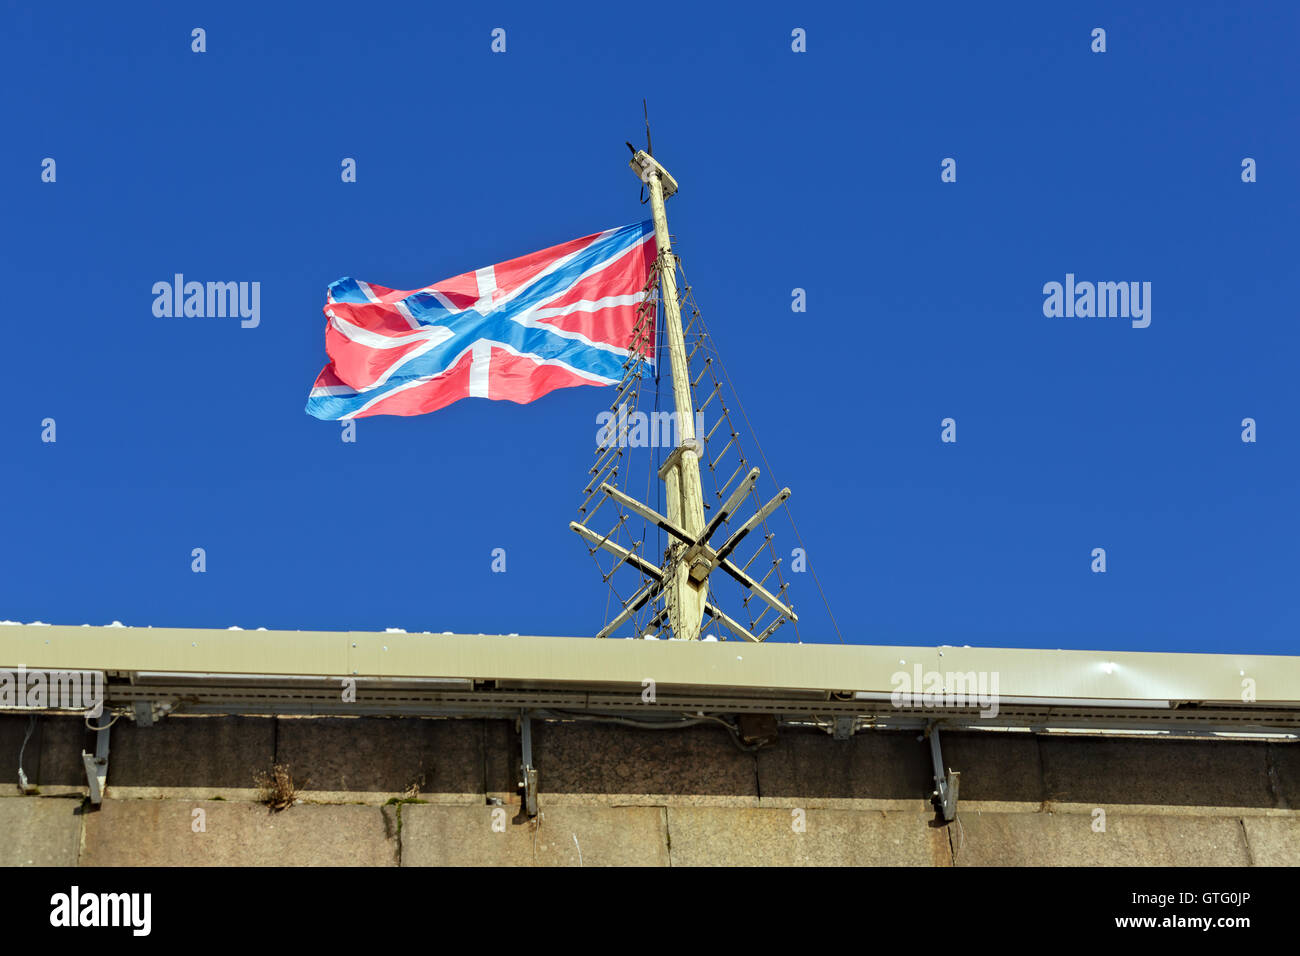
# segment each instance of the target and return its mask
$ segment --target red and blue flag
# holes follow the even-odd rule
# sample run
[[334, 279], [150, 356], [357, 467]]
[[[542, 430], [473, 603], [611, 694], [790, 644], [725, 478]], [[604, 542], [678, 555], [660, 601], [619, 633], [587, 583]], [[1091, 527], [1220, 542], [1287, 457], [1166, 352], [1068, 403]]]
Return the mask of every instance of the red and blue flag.
[[415, 415], [435, 411], [463, 398], [476, 397], [527, 403], [555, 389], [584, 385], [617, 385], [637, 352], [653, 363], [653, 311], [642, 318], [641, 310], [656, 251], [652, 222], [646, 221], [601, 232], [411, 291], [397, 291], [345, 277], [329, 285], [325, 307], [328, 365], [319, 373], [305, 410], [318, 419], [338, 420], [380, 415]]

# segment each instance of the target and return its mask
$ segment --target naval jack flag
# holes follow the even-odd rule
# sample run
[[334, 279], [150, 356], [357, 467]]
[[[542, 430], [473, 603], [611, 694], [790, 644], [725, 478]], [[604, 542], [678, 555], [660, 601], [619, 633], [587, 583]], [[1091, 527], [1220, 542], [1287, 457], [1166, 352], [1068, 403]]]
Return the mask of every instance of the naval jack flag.
[[416, 415], [434, 411], [471, 396], [526, 404], [555, 389], [583, 385], [613, 385], [622, 380], [630, 358], [638, 351], [653, 363], [653, 313], [639, 313], [656, 252], [653, 224], [647, 221], [605, 231], [467, 273], [412, 291], [397, 291], [346, 277], [329, 285], [325, 307], [327, 364], [309, 394], [306, 411], [320, 420], [340, 420], [379, 415]]

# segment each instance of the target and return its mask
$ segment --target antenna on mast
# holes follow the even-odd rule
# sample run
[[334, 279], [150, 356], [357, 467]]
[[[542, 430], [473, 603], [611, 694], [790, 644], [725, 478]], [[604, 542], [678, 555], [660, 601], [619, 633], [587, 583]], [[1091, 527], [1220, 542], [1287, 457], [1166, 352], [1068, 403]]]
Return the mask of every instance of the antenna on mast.
[[[649, 121], [648, 120], [648, 108], [646, 100], [643, 97], [643, 113], [646, 131], [646, 144], [645, 154], [653, 158], [653, 154]], [[624, 141], [633, 155], [633, 168], [636, 169], [636, 158], [639, 152], [629, 141]], [[647, 180], [643, 177], [640, 202], [643, 205], [648, 201], [645, 195], [645, 191]]]
[[[762, 642], [785, 621], [798, 621], [793, 609], [763, 586], [766, 576], [756, 580], [747, 570], [753, 559], [741, 566], [730, 558], [738, 545], [790, 496], [790, 489], [783, 489], [719, 544], [712, 540], [750, 495], [760, 474], [742, 459], [730, 482], [742, 478], [706, 522], [700, 463], [709, 434], [697, 435], [696, 418], [702, 423], [706, 401], [696, 408], [691, 374], [677, 284], [677, 260], [672, 251], [664, 202], [678, 191], [678, 183], [649, 152], [651, 146], [647, 107], [643, 99], [648, 149], [634, 150], [630, 166], [650, 192], [657, 255], [651, 281], [657, 273], [658, 295], [654, 334], [663, 328], [671, 374], [677, 444], [656, 472], [664, 485], [666, 514], [662, 514], [603, 479], [615, 477], [626, 434], [626, 413], [621, 411], [620, 438], [601, 447], [582, 509], [584, 520], [571, 522], [569, 527], [585, 540], [593, 554], [600, 549], [619, 559], [606, 580], [624, 563], [639, 571], [643, 584], [596, 637], [609, 637], [648, 604], [662, 602], [662, 608], [653, 616], [652, 627], [666, 620], [675, 640], [699, 640], [706, 615], [744, 640]], [[777, 617], [761, 634], [743, 626], [719, 609], [710, 593], [710, 578], [716, 570], [735, 581], [751, 596], [764, 602]], [[613, 540], [630, 512], [669, 535], [669, 545], [660, 566], [642, 557], [636, 544], [627, 549]], [[603, 534], [586, 526], [603, 501], [613, 500], [620, 510], [617, 526]], [[733, 428], [724, 455], [737, 436]], [[598, 497], [601, 501], [588, 511], [586, 506]], [[654, 290], [648, 285], [646, 303]], [[716, 462], [706, 462], [711, 472]], [[628, 375], [639, 375], [639, 366]], [[620, 384], [620, 397], [627, 386]]]

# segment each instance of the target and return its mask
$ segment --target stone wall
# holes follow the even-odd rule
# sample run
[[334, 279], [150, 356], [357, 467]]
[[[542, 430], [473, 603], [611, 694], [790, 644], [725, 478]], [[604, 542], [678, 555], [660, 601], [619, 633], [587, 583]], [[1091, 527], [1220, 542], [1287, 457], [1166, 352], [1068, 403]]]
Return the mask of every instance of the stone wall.
[[[8, 780], [0, 788], [0, 865], [726, 865], [1031, 865], [1074, 864], [1201, 865], [1300, 864], [1300, 746], [1287, 743], [944, 732], [944, 762], [961, 773], [958, 819], [944, 826], [927, 797], [933, 787], [928, 745], [909, 732], [867, 732], [842, 742], [820, 733], [784, 730], [774, 746], [745, 753], [720, 726], [653, 731], [611, 724], [534, 722], [534, 762], [540, 773], [540, 817], [532, 822], [522, 813], [516, 783], [521, 744], [513, 722], [501, 720], [171, 717], [147, 729], [121, 719], [112, 730], [107, 797], [99, 809], [88, 804], [80, 752], [94, 750], [94, 736], [74, 718], [38, 718], [22, 762], [39, 794], [22, 797], [13, 781], [28, 718], [0, 716], [0, 763]], [[300, 803], [277, 813], [259, 803], [253, 775], [284, 763], [304, 786]]]

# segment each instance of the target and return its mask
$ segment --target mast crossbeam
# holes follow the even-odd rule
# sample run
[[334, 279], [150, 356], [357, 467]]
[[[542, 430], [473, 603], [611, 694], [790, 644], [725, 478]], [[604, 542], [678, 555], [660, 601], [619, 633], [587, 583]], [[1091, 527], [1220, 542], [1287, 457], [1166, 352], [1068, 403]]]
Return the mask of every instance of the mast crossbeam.
[[[715, 551], [708, 542], [752, 491], [761, 471], [753, 467], [700, 533], [694, 537], [674, 521], [609, 484], [602, 484], [598, 490], [607, 498], [665, 532], [687, 547], [671, 564], [683, 563], [688, 569], [689, 577], [702, 584], [712, 572], [719, 568], [766, 604], [782, 618], [797, 622], [796, 613], [763, 586], [771, 571], [761, 580], [756, 580], [730, 560], [729, 556], [751, 531], [791, 494], [786, 488], [764, 506]], [[597, 636], [606, 636], [624, 623], [641, 607], [656, 588], [662, 588], [670, 568], [657, 568], [610, 540], [624, 520], [621, 515], [619, 525], [602, 539], [583, 525], [574, 522], [569, 525], [597, 548], [605, 550], [620, 558], [619, 564], [630, 563], [644, 574], [652, 578], [652, 582], [625, 603], [624, 611]], [[719, 611], [711, 616], [733, 631], [740, 626]], [[761, 640], [742, 627], [743, 635], [749, 640]]]
[[[791, 495], [786, 488], [728, 536], [720, 547], [710, 543], [722, 528], [728, 526], [747, 497], [754, 497], [759, 468], [751, 468], [739, 444], [739, 432], [727, 409], [714, 355], [706, 354], [702, 366], [692, 374], [694, 356], [702, 348], [713, 349], [684, 272], [679, 291], [680, 262], [672, 250], [664, 203], [679, 190], [676, 181], [650, 153], [633, 148], [631, 167], [648, 189], [656, 252], [635, 316], [625, 370], [609, 410], [618, 423], [607, 427], [609, 445], [601, 441], [583, 493], [585, 498], [570, 528], [585, 540], [593, 557], [604, 551], [617, 560], [602, 577], [606, 584], [625, 563], [644, 578], [630, 598], [619, 598], [620, 610], [596, 635], [604, 639], [634, 619], [647, 604], [663, 600], [649, 612], [651, 630], [666, 623], [675, 640], [699, 640], [705, 624], [717, 624], [748, 642], [762, 642], [787, 620], [799, 620], [785, 601], [785, 583], [776, 596], [765, 587], [771, 571], [758, 581], [747, 572], [753, 558], [742, 568], [730, 559], [736, 548], [760, 523], [767, 532], [766, 518]], [[662, 513], [614, 486], [622, 466], [628, 423], [624, 408], [637, 406], [645, 361], [653, 361], [656, 386], [661, 368], [671, 372], [672, 403], [676, 419], [677, 443], [657, 471], [663, 484]], [[765, 604], [760, 620], [771, 610], [777, 616], [759, 633], [756, 619], [746, 628], [719, 609], [709, 593], [710, 575], [718, 569], [743, 587], [745, 608], [753, 597]], [[644, 536], [629, 548], [619, 543], [631, 515], [666, 534], [669, 543], [658, 566], [642, 556]], [[589, 527], [593, 516], [606, 501], [613, 501], [619, 513], [616, 525], [605, 535]], [[717, 468], [734, 447], [739, 461], [730, 478], [719, 489]], [[704, 433], [703, 413], [716, 398], [722, 412], [717, 421]], [[705, 504], [701, 478], [702, 466], [708, 467], [716, 498]], [[697, 409], [692, 391], [711, 381], [711, 388]], [[706, 446], [719, 433], [727, 440], [716, 457]], [[759, 549], [771, 546], [770, 532]], [[602, 558], [596, 562], [602, 570], [608, 562]]]

